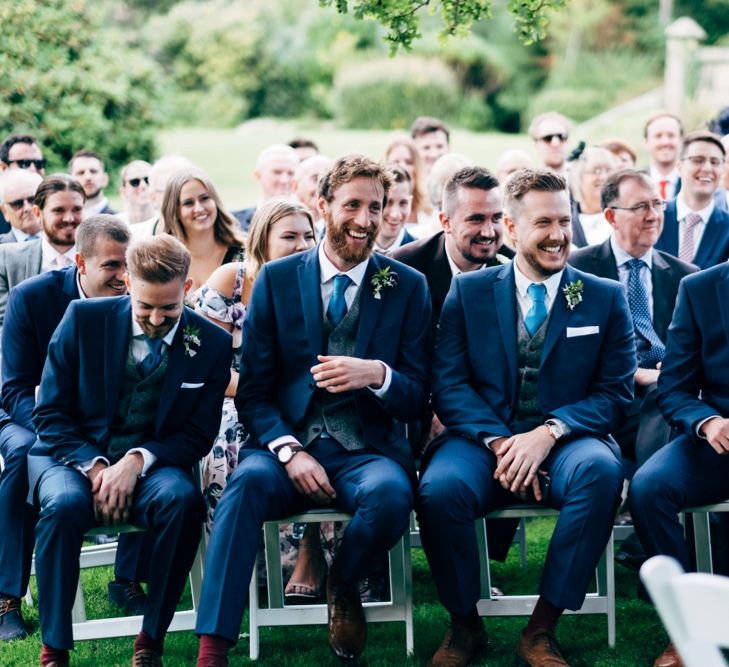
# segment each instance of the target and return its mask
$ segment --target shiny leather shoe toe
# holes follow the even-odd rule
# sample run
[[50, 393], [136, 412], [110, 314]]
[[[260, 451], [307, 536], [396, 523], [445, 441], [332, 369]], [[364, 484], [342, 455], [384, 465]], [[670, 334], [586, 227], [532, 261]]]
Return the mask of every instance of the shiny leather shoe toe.
[[327, 596], [329, 643], [332, 650], [337, 657], [343, 660], [355, 660], [362, 654], [366, 639], [366, 624], [358, 589], [355, 584], [345, 584], [338, 582], [330, 575], [327, 580], [326, 589]]
[[428, 667], [466, 667], [485, 650], [487, 642], [487, 636], [481, 624], [478, 628], [470, 628], [452, 623], [449, 628], [441, 645], [428, 663]]
[[545, 630], [538, 630], [533, 633], [522, 633], [517, 646], [517, 666], [522, 667], [570, 667], [562, 655], [561, 649], [553, 633]]
[[684, 664], [679, 655], [675, 647], [672, 643], [669, 643], [663, 653], [658, 657], [654, 663], [654, 667], [684, 667]]

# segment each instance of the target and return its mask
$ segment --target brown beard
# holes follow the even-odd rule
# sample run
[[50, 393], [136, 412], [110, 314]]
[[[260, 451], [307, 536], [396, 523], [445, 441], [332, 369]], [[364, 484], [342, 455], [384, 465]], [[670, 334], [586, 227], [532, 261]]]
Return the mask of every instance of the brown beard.
[[376, 239], [377, 229], [373, 228], [364, 231], [368, 234], [366, 245], [359, 251], [354, 250], [347, 244], [346, 231], [349, 227], [346, 225], [342, 227], [335, 228], [330, 214], [326, 213], [324, 217], [326, 224], [326, 237], [330, 248], [345, 262], [349, 264], [358, 264], [369, 258]]

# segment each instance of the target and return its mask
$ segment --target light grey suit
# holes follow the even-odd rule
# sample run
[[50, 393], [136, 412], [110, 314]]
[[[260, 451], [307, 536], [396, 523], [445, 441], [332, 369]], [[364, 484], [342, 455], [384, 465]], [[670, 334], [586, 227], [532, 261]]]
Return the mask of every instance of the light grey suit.
[[41, 273], [42, 256], [41, 239], [20, 243], [10, 243], [0, 244], [0, 328], [4, 322], [4, 317], [10, 290], [15, 286], [26, 279]]

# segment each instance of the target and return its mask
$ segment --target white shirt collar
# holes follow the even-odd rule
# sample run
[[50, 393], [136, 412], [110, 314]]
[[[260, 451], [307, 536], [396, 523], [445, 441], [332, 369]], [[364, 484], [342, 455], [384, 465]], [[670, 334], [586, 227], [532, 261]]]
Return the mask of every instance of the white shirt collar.
[[[320, 242], [318, 250], [318, 256], [320, 267], [320, 275], [322, 284], [329, 282], [337, 275], [343, 272], [336, 267], [327, 256], [324, 250], [324, 242]], [[348, 271], [344, 272], [352, 281], [358, 287], [363, 282], [365, 273], [370, 259], [368, 258]]]
[[25, 242], [29, 235], [18, 228], [12, 227], [11, 230], [13, 235], [17, 242]]
[[[529, 287], [534, 281], [525, 276], [521, 271], [518, 266], [516, 258], [512, 262], [515, 277], [516, 289], [523, 299], [528, 297], [527, 291]], [[553, 302], [559, 286], [564, 269], [542, 281], [547, 290], [549, 301]]]
[[[180, 318], [178, 320], [171, 330], [164, 336], [163, 340], [167, 346], [171, 346], [173, 340], [180, 323]], [[139, 324], [134, 317], [132, 312], [132, 337], [136, 338], [146, 335], [142, 328]]]
[[403, 239], [406, 231], [404, 225], [391, 245], [386, 248], [382, 248], [375, 242], [374, 249], [381, 253], [387, 253], [397, 248], [401, 245]]
[[667, 174], [663, 174], [658, 171], [652, 163], [649, 167], [649, 173], [652, 179], [658, 184], [662, 181], [667, 181], [669, 184], [674, 185], [676, 184], [679, 178], [679, 174], [677, 168], [673, 167], [675, 168]]
[[49, 265], [57, 258], [63, 255], [71, 259], [71, 263], [75, 263], [76, 246], [74, 245], [68, 250], [61, 254], [55, 247], [51, 245], [46, 236], [42, 233], [41, 240], [42, 262], [44, 266]]
[[[610, 236], [610, 243], [616, 262], [616, 266], [620, 267], [621, 266], [634, 258], [634, 257], [621, 248], [617, 243], [614, 234]], [[636, 259], [642, 259], [651, 271], [652, 267], [652, 247], [642, 256]]]
[[[445, 252], [451, 271], [452, 277], [459, 275], [464, 272], [459, 268], [452, 258], [448, 250], [447, 243], [444, 243], [444, 248]], [[483, 268], [483, 264], [477, 268]]]
[[78, 294], [78, 298], [82, 300], [90, 298], [85, 294], [85, 293], [82, 287], [80, 279], [80, 272], [77, 271], [76, 276], [76, 283]]
[[706, 224], [713, 213], [715, 202], [713, 195], [710, 200], [709, 205], [702, 209], [695, 212], [685, 203], [682, 190], [677, 196], [676, 201], [677, 221], [683, 221], [689, 213], [697, 213], [702, 219], [702, 223]]

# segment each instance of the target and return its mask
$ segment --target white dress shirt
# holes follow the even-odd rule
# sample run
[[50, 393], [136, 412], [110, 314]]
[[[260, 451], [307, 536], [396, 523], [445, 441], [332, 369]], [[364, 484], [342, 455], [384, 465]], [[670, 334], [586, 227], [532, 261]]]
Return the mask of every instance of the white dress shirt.
[[666, 202], [676, 196], [676, 189], [680, 176], [677, 169], [675, 167], [672, 171], [665, 175], [661, 173], [651, 164], [649, 167], [649, 176], [653, 179], [657, 186], [659, 186], [661, 181], [667, 181], [666, 190]]
[[[522, 318], [525, 318], [532, 305], [532, 298], [527, 292], [528, 288], [534, 281], [525, 276], [519, 268], [516, 259], [513, 263], [515, 277], [516, 291], [516, 295]], [[563, 271], [554, 274], [542, 282], [547, 289], [547, 293], [545, 299], [545, 305], [549, 314], [556, 297]]]
[[75, 263], [76, 246], [74, 245], [68, 250], [63, 253], [58, 252], [56, 248], [51, 245], [45, 235], [41, 235], [41, 251], [42, 255], [41, 268], [41, 274], [51, 270], [62, 269]]
[[[653, 320], [652, 265], [652, 248], [642, 256], [636, 259], [640, 259], [645, 263], [640, 270], [640, 279], [646, 290], [649, 312], [652, 321]], [[619, 281], [627, 288], [630, 273], [630, 269], [626, 263], [635, 258], [618, 246], [614, 236], [611, 236], [610, 243], [617, 265]]]

